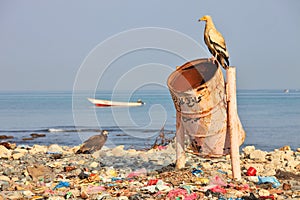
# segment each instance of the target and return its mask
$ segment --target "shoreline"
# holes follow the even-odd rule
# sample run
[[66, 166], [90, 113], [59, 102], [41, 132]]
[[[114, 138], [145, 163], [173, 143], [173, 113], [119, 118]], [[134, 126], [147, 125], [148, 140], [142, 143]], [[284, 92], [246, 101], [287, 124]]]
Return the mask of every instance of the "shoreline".
[[[81, 146], [63, 146], [55, 145], [43, 146], [37, 145], [16, 147], [12, 144], [6, 148], [0, 144], [0, 184], [1, 188], [0, 200], [5, 199], [173, 199], [185, 197], [185, 199], [244, 199], [248, 198], [257, 199], [300, 199], [300, 148], [293, 152], [288, 146], [269, 152], [262, 151], [252, 146], [244, 147], [240, 154], [241, 160], [242, 178], [239, 182], [232, 180], [230, 156], [224, 156], [220, 158], [203, 158], [187, 152], [187, 163], [185, 168], [181, 170], [174, 170], [175, 154], [174, 144], [170, 142], [167, 146], [141, 151], [132, 149], [124, 150], [124, 146], [118, 146], [114, 148], [103, 147], [102, 149], [91, 154], [74, 154]], [[280, 183], [274, 187], [274, 182], [258, 184], [260, 177], [273, 177], [273, 181], [276, 180]], [[247, 176], [247, 171], [252, 166], [256, 171], [256, 176]]]

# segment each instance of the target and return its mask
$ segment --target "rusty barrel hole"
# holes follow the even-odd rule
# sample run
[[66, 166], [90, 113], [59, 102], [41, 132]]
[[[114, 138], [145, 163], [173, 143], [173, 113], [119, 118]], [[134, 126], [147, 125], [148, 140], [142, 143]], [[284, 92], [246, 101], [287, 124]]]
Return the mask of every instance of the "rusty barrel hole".
[[217, 70], [217, 65], [212, 63], [213, 62], [206, 61], [208, 62], [203, 62], [203, 60], [197, 60], [195, 61], [189, 62], [185, 64], [176, 70], [172, 75], [172, 76], [174, 76], [169, 79], [173, 81], [169, 84], [172, 85], [172, 89], [176, 90], [178, 92], [184, 92], [191, 89], [196, 88], [197, 88], [207, 82], [213, 77]]

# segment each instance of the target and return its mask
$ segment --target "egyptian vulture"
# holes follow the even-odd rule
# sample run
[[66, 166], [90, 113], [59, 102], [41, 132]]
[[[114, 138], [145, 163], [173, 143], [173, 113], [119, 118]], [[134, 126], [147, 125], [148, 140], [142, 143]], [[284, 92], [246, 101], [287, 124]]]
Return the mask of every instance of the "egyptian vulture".
[[204, 40], [210, 52], [213, 56], [213, 63], [216, 59], [219, 63], [225, 69], [227, 69], [229, 65], [229, 54], [227, 50], [225, 41], [223, 37], [220, 32], [216, 29], [211, 17], [212, 16], [206, 15], [199, 19], [199, 21], [205, 21], [206, 23], [204, 33]]
[[105, 130], [104, 130], [98, 135], [96, 135], [92, 136], [84, 142], [80, 148], [76, 153], [82, 153], [86, 154], [93, 153], [96, 151], [100, 150], [104, 145], [107, 139], [108, 132]]

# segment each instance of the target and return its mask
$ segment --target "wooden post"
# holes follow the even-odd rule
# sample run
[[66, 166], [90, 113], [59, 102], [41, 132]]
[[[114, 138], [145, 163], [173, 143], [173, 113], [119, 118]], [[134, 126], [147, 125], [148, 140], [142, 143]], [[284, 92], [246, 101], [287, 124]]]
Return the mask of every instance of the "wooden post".
[[230, 136], [230, 147], [231, 151], [230, 151], [232, 170], [233, 178], [237, 180], [241, 179], [240, 159], [239, 150], [238, 129], [238, 119], [236, 97], [236, 68], [234, 67], [230, 67], [226, 70], [227, 86], [226, 90], [227, 94], [227, 103], [228, 109], [227, 113], [228, 119], [228, 129]]
[[176, 151], [176, 168], [179, 169], [183, 168], [185, 167], [186, 159], [184, 146], [185, 140], [185, 135], [183, 129], [181, 128], [182, 124], [180, 124], [181, 113], [177, 113], [176, 116], [177, 120], [176, 121], [176, 141], [175, 145]]

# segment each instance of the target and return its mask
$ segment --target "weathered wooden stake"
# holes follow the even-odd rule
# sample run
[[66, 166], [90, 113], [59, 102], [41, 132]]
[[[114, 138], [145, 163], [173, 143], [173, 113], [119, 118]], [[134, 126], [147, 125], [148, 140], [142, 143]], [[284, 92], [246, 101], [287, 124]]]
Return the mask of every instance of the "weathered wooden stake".
[[227, 113], [228, 119], [228, 129], [230, 136], [230, 147], [231, 151], [230, 151], [233, 179], [240, 180], [241, 178], [240, 159], [239, 150], [238, 127], [238, 119], [236, 97], [236, 68], [234, 67], [230, 67], [226, 70], [227, 86], [226, 90], [227, 94], [227, 103], [228, 109]]
[[186, 159], [184, 146], [185, 144], [185, 138], [184, 131], [181, 131], [181, 124], [179, 123], [181, 116], [180, 112], [179, 114], [178, 112], [176, 116], [177, 117], [176, 124], [176, 141], [175, 145], [176, 151], [176, 168], [179, 169], [183, 168], [185, 167]]

